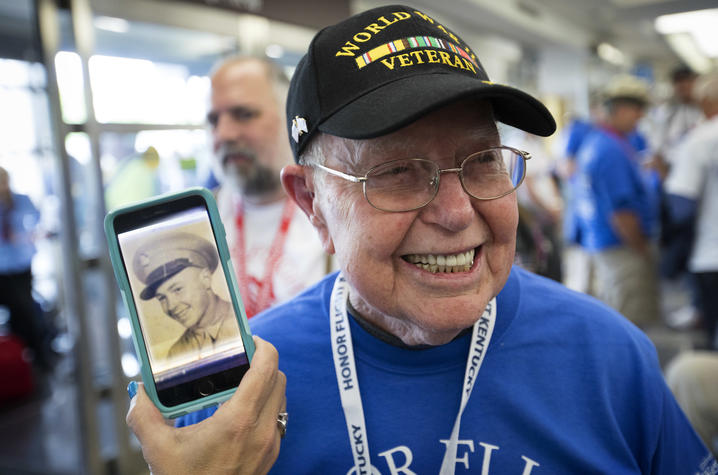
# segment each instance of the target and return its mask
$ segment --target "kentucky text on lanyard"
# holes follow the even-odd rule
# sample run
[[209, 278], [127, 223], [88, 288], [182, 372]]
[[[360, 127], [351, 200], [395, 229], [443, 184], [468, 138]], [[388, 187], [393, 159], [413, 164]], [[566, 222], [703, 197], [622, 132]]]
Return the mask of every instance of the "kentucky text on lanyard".
[[[330, 332], [336, 375], [354, 461], [354, 471], [355, 475], [379, 473], [371, 463], [365, 420], [357, 376], [349, 323], [347, 312], [348, 285], [341, 272], [335, 281], [330, 302]], [[446, 449], [439, 475], [453, 475], [455, 470], [457, 447], [462, 415], [470, 397], [493, 332], [496, 316], [496, 299], [492, 298], [479, 320], [474, 324], [462, 388], [461, 404], [456, 416], [450, 439], [441, 441], [446, 445]]]

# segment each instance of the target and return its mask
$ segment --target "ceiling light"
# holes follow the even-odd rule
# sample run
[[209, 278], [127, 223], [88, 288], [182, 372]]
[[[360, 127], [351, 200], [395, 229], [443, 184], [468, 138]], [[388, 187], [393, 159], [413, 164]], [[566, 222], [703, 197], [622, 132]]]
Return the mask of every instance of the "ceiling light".
[[108, 31], [119, 33], [125, 33], [129, 31], [130, 25], [128, 21], [124, 19], [112, 17], [103, 16], [99, 16], [94, 19], [93, 23], [96, 28]]
[[692, 36], [695, 43], [705, 56], [718, 58], [718, 27], [718, 9], [707, 9], [660, 16], [656, 19], [654, 24], [657, 31], [662, 34], [666, 35], [677, 34], [688, 34]]
[[623, 65], [625, 62], [625, 57], [623, 53], [618, 49], [610, 44], [605, 42], [601, 43], [597, 46], [597, 53], [600, 58], [610, 63], [617, 65]]
[[664, 36], [671, 47], [691, 69], [700, 74], [704, 74], [712, 69], [712, 62], [699, 48], [694, 39], [689, 33], [675, 33]]
[[272, 44], [265, 47], [265, 52], [266, 56], [275, 59], [281, 58], [284, 54], [284, 48], [277, 44]]

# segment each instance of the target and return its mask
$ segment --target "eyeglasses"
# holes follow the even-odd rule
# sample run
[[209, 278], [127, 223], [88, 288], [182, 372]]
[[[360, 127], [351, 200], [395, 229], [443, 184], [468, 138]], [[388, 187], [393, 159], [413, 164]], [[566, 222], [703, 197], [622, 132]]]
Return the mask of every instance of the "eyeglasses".
[[487, 201], [500, 198], [515, 191], [525, 178], [526, 160], [531, 158], [531, 153], [505, 146], [498, 146], [469, 155], [458, 168], [440, 169], [434, 161], [420, 158], [393, 160], [373, 167], [363, 176], [350, 175], [319, 164], [312, 165], [333, 175], [355, 183], [362, 183], [364, 195], [370, 205], [379, 210], [390, 212], [402, 212], [415, 210], [424, 207], [432, 201], [438, 192], [440, 177], [442, 173], [457, 173], [464, 191], [475, 199]]

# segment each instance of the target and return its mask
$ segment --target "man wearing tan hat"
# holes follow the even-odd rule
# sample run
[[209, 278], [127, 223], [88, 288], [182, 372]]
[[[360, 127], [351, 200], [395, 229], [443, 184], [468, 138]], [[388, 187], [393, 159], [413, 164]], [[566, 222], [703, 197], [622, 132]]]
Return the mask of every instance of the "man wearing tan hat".
[[187, 328], [178, 340], [170, 347], [167, 357], [172, 358], [182, 355], [199, 354], [206, 350], [211, 350], [222, 341], [237, 337], [238, 331], [235, 322], [231, 304], [218, 296], [212, 288], [212, 276], [218, 265], [218, 255], [210, 242], [198, 236], [187, 233], [177, 232], [169, 236], [163, 235], [144, 244], [135, 252], [133, 266], [136, 275], [146, 286], [139, 295], [142, 300], [157, 299], [165, 314]]
[[589, 292], [620, 312], [635, 324], [644, 327], [659, 320], [657, 273], [652, 248], [652, 239], [657, 223], [657, 199], [642, 168], [639, 155], [631, 136], [650, 101], [647, 84], [634, 76], [617, 76], [609, 83], [604, 91], [605, 118], [584, 140], [577, 157], [577, 178], [573, 185], [580, 246], [590, 257], [594, 273]]

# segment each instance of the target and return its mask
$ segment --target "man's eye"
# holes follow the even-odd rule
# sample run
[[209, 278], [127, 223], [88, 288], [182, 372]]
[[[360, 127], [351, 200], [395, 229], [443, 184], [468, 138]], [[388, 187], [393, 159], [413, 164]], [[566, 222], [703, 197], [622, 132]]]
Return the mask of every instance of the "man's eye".
[[411, 171], [409, 166], [404, 165], [401, 165], [393, 167], [389, 170], [389, 173], [393, 175], [397, 175], [405, 173]]
[[477, 156], [475, 160], [479, 163], [488, 163], [497, 162], [500, 158], [498, 152], [487, 152], [481, 154]]
[[228, 111], [232, 117], [236, 121], [246, 121], [254, 118], [259, 115], [258, 111], [242, 107], [236, 107], [238, 108], [233, 108]]
[[216, 128], [218, 124], [221, 114], [225, 113], [229, 114], [234, 121], [241, 122], [253, 119], [260, 115], [258, 111], [244, 107], [236, 107], [228, 109], [225, 111], [213, 111], [208, 113], [207, 117], [207, 121], [212, 128]]
[[395, 164], [395, 165], [388, 167], [381, 168], [374, 171], [372, 174], [373, 177], [382, 178], [388, 178], [393, 176], [405, 174], [414, 170], [408, 164]]
[[409, 168], [402, 166], [398, 166], [394, 167], [388, 168], [375, 172], [372, 176], [372, 178], [383, 179], [390, 179], [399, 175], [401, 175], [407, 172]]

